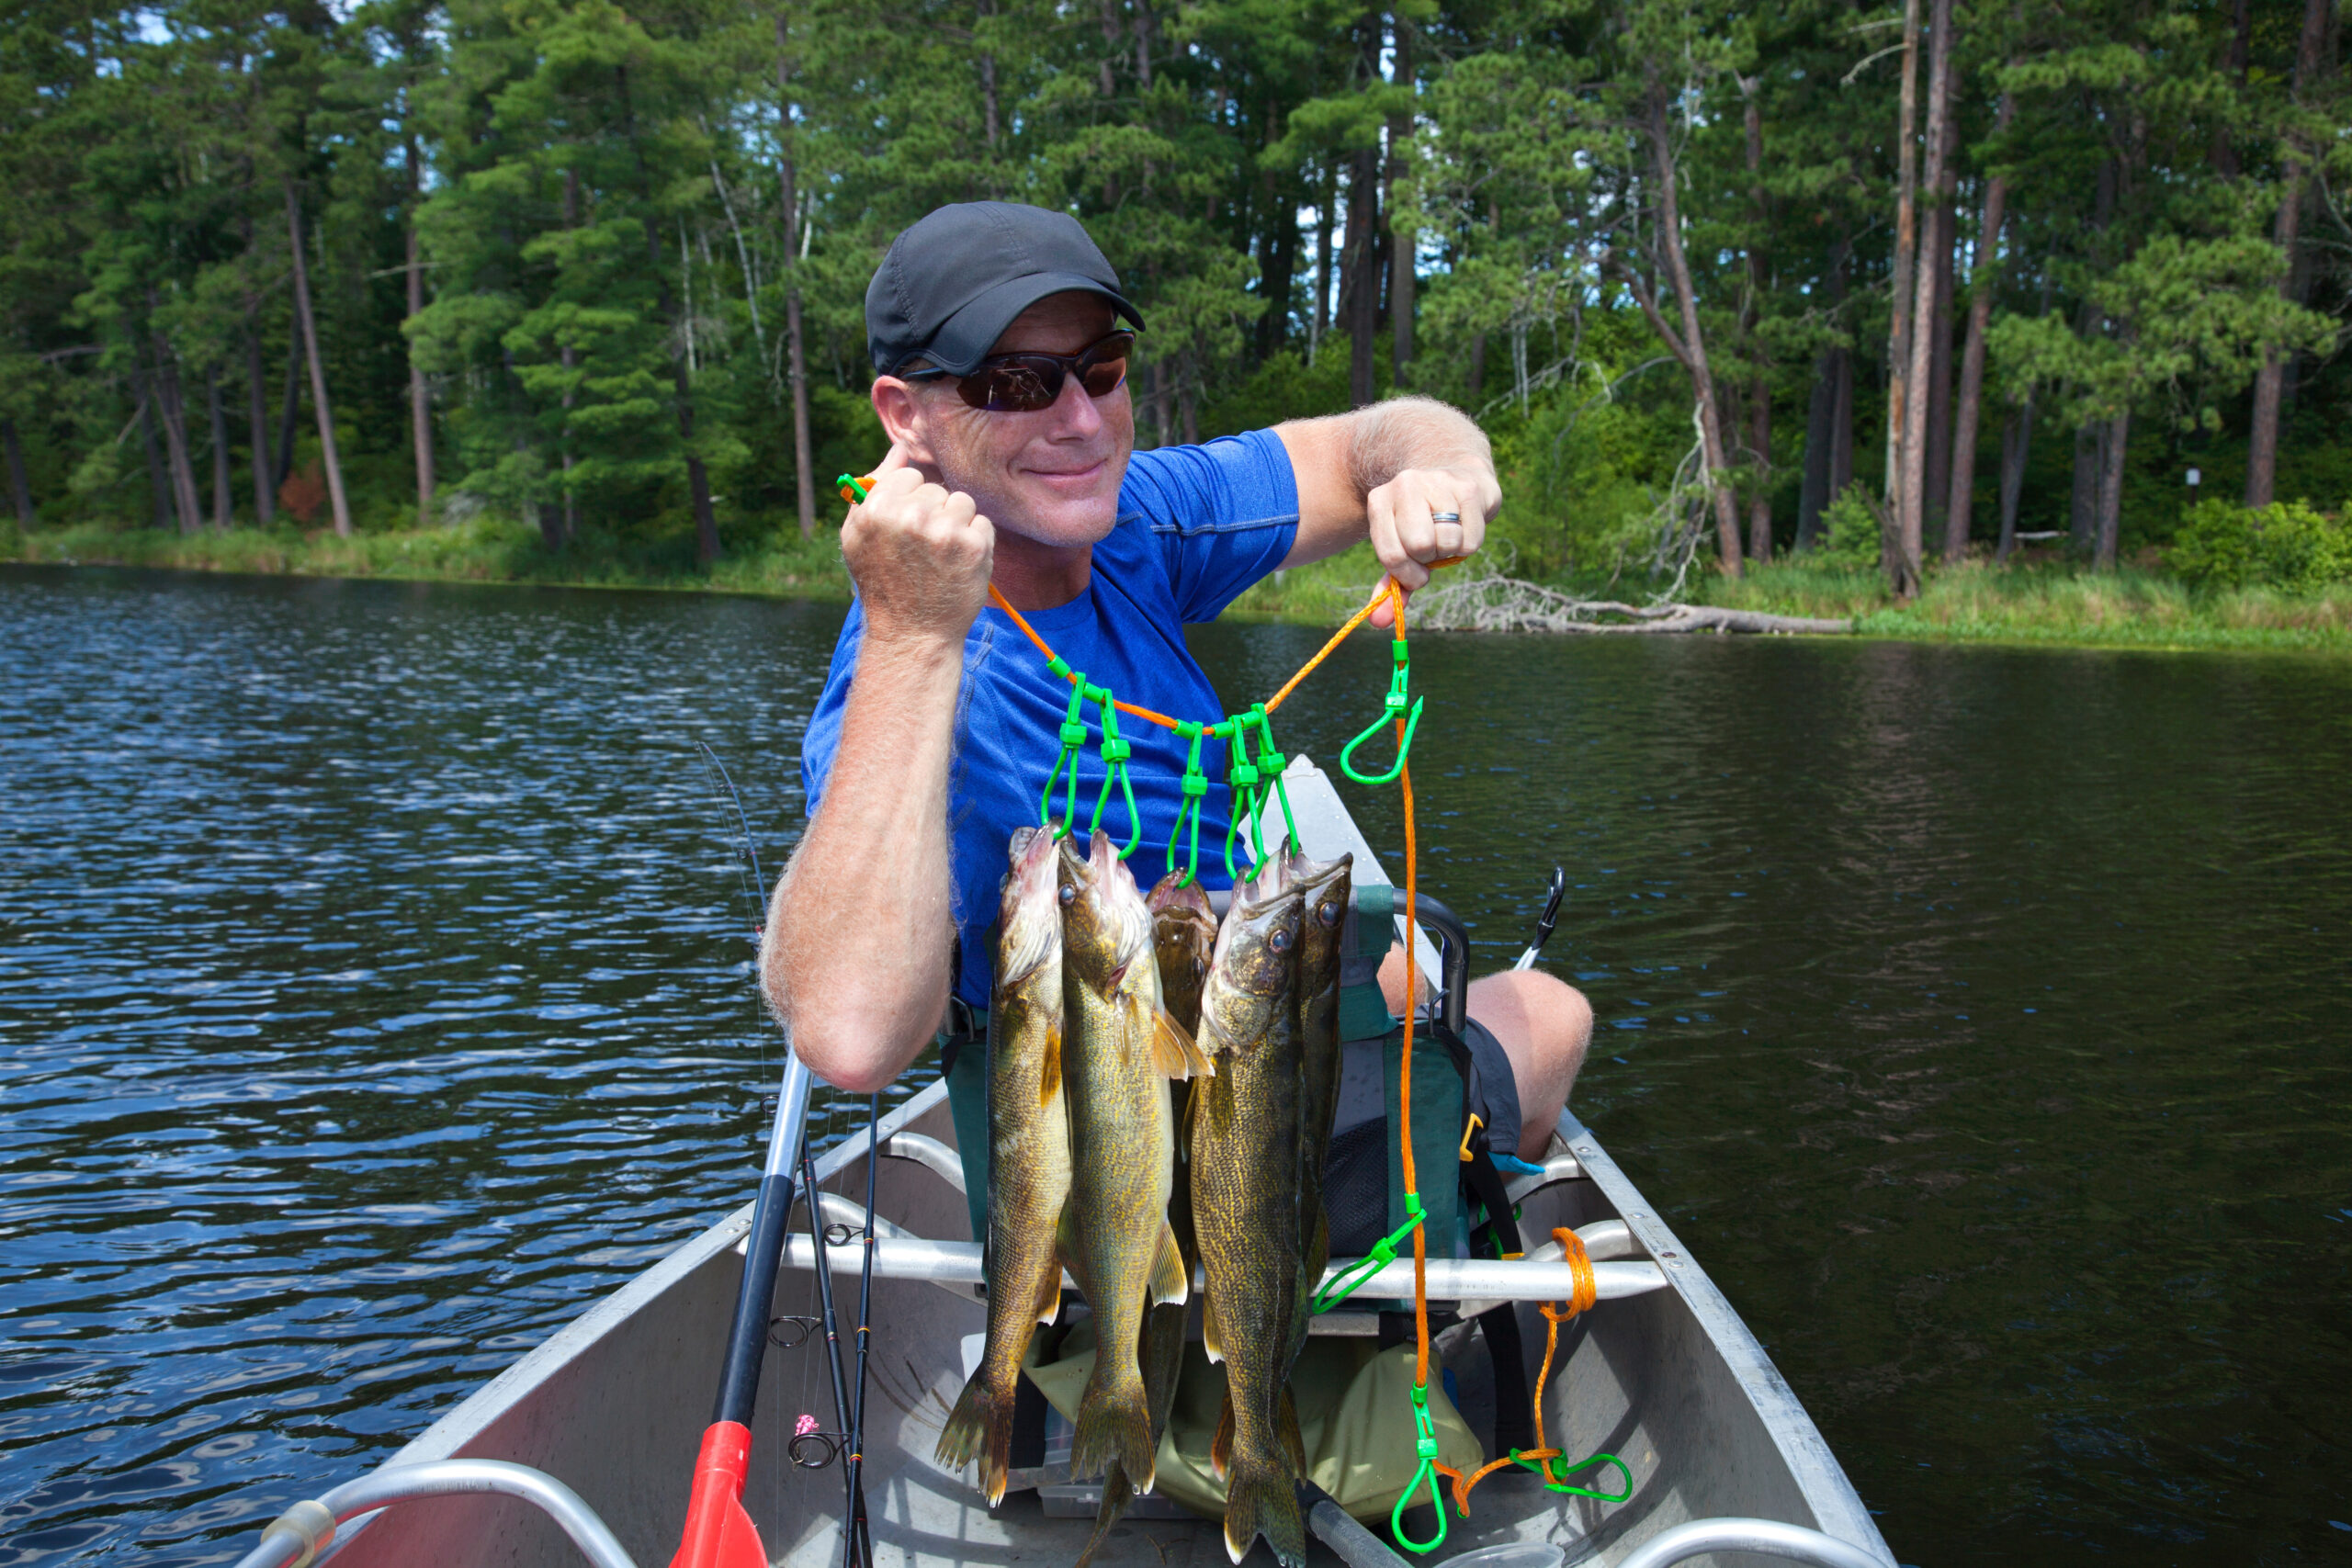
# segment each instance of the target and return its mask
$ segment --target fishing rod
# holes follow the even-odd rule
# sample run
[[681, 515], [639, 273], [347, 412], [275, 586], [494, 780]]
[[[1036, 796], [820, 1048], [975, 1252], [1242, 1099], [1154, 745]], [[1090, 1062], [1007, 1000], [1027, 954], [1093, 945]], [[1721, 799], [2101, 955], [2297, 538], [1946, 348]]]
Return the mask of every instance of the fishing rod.
[[1554, 932], [1566, 886], [1564, 867], [1555, 866], [1546, 900], [1537, 924], [1533, 939], [1513, 965], [1514, 972], [1531, 969]]
[[870, 1305], [875, 1250], [876, 1179], [878, 1162], [878, 1125], [881, 1114], [879, 1093], [869, 1096], [869, 1142], [866, 1172], [865, 1221], [858, 1311], [855, 1387], [849, 1425], [848, 1485], [853, 1501], [851, 1524], [845, 1539], [844, 1568], [872, 1568], [872, 1547], [862, 1478], [864, 1421], [870, 1333]]
[[[851, 1441], [851, 1417], [827, 1248], [831, 1241], [820, 1213], [820, 1192], [811, 1161], [804, 1144], [801, 1155], [803, 1186], [808, 1211], [808, 1226], [814, 1261], [814, 1272], [828, 1355], [828, 1365], [835, 1409], [836, 1430], [845, 1444]], [[861, 1509], [855, 1469], [845, 1465], [844, 1562], [852, 1562]]]

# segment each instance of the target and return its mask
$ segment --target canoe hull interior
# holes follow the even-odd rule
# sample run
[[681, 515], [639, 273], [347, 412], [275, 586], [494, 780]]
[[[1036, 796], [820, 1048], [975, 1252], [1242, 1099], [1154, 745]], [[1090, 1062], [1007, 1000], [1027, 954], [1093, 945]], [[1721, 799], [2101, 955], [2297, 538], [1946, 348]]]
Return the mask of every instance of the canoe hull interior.
[[[1625, 1218], [1641, 1250], [1667, 1264], [1671, 1289], [1596, 1305], [1580, 1330], [1564, 1331], [1565, 1361], [1545, 1393], [1545, 1436], [1572, 1453], [1615, 1452], [1633, 1469], [1634, 1491], [1621, 1506], [1551, 1494], [1525, 1471], [1502, 1472], [1478, 1487], [1470, 1521], [1454, 1519], [1443, 1555], [1504, 1540], [1552, 1540], [1574, 1562], [1609, 1562], [1656, 1533], [1693, 1517], [1755, 1516], [1822, 1529], [1893, 1561], [1833, 1457], [1746, 1328], [1584, 1128], [1565, 1117], [1561, 1128], [1588, 1176], [1538, 1190], [1521, 1207], [1531, 1246], [1555, 1227]], [[740, 1274], [748, 1207], [613, 1294], [435, 1424], [390, 1463], [460, 1456], [510, 1460], [546, 1471], [580, 1492], [644, 1568], [666, 1563], [676, 1550], [694, 1456], [711, 1413], [718, 1363]], [[866, 1488], [877, 1568], [990, 1568], [1074, 1560], [1091, 1521], [1044, 1517], [1035, 1493], [1014, 1493], [993, 1516], [962, 1473], [943, 1471], [930, 1458], [942, 1422], [962, 1382], [962, 1339], [985, 1330], [985, 1310], [968, 1287], [876, 1279], [866, 1422]], [[745, 1504], [775, 1562], [817, 1568], [840, 1561], [842, 1469], [800, 1470], [786, 1459], [786, 1439], [803, 1411], [833, 1427], [821, 1335], [766, 1355]], [[553, 1526], [523, 1505], [503, 1499], [447, 1498], [385, 1510], [334, 1554], [338, 1567], [569, 1568], [580, 1559]], [[918, 1236], [963, 1240], [969, 1227], [963, 1195], [927, 1166], [886, 1156], [877, 1174], [878, 1213]], [[1099, 1559], [1110, 1568], [1211, 1568], [1226, 1560], [1218, 1528], [1188, 1518], [1129, 1518]], [[1474, 1336], [1453, 1357], [1464, 1417], [1482, 1437], [1490, 1432], [1491, 1379], [1483, 1345]], [[955, 1142], [942, 1085], [913, 1098], [887, 1126]], [[820, 1162], [820, 1185], [863, 1198], [864, 1138]], [[788, 1269], [778, 1283], [775, 1314], [813, 1314], [811, 1275]], [[854, 1244], [834, 1279], [844, 1325], [855, 1321]], [[1545, 1326], [1532, 1303], [1520, 1307], [1532, 1378]], [[1261, 1543], [1250, 1562], [1272, 1568]]]

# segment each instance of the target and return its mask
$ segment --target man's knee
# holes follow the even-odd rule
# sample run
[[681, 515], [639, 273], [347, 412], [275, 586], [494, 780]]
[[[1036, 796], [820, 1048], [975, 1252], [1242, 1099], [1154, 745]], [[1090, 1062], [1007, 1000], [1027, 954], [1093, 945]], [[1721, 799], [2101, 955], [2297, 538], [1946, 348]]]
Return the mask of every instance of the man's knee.
[[1578, 990], [1554, 976], [1532, 970], [1505, 972], [1473, 982], [1469, 1001], [1469, 1013], [1491, 1032], [1511, 1063], [1521, 1111], [1522, 1157], [1538, 1157], [1568, 1100], [1589, 1049], [1594, 1021], [1590, 1004]]

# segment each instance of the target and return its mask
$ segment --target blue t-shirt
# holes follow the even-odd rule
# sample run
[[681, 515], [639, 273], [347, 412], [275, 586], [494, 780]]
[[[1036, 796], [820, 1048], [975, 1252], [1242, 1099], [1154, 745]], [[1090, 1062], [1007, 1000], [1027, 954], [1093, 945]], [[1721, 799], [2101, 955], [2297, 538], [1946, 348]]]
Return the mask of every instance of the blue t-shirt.
[[[1284, 560], [1295, 537], [1298, 506], [1295, 475], [1285, 448], [1271, 430], [1206, 443], [1134, 453], [1124, 479], [1114, 529], [1093, 547], [1089, 588], [1069, 604], [1025, 615], [1039, 635], [1076, 671], [1121, 699], [1179, 718], [1213, 722], [1227, 711], [1188, 649], [1182, 626], [1213, 620], [1234, 598]], [[993, 955], [988, 947], [1013, 829], [1039, 821], [1039, 795], [1058, 754], [1070, 689], [1005, 615], [985, 605], [967, 637], [948, 784], [955, 918], [962, 953], [956, 993], [976, 1008], [989, 1005]], [[1121, 735], [1134, 746], [1127, 770], [1144, 829], [1128, 863], [1147, 890], [1165, 870], [1165, 851], [1180, 806], [1187, 743], [1161, 727], [1122, 714]], [[801, 774], [810, 816], [818, 811], [838, 750], [845, 702], [865, 626], [861, 604], [851, 608], [805, 739]], [[1201, 761], [1212, 784], [1202, 807], [1200, 874], [1204, 886], [1225, 886], [1223, 848], [1230, 811], [1223, 746], [1205, 739]], [[1086, 705], [1089, 742], [1080, 752], [1080, 829], [1091, 817], [1104, 774], [1095, 705]], [[1102, 823], [1124, 844], [1130, 827], [1115, 787]]]

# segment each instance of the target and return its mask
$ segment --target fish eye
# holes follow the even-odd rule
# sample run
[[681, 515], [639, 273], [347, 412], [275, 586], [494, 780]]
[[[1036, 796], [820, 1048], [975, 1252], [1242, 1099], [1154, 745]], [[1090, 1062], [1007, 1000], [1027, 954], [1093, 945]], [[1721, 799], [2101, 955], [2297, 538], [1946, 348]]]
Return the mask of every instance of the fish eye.
[[1077, 890], [1074, 885], [1066, 883], [1060, 886], [1057, 892], [1058, 903], [1066, 908], [1075, 904]]
[[1317, 915], [1322, 924], [1328, 927], [1333, 927], [1339, 924], [1342, 911], [1337, 900], [1326, 900], [1318, 906]]
[[1197, 981], [1204, 979], [1207, 971], [1207, 964], [1196, 955], [1192, 961], [1191, 967], [1193, 979]]
[[1278, 928], [1269, 935], [1267, 942], [1268, 948], [1273, 953], [1282, 953], [1288, 952], [1293, 944], [1293, 934], [1285, 928]]

